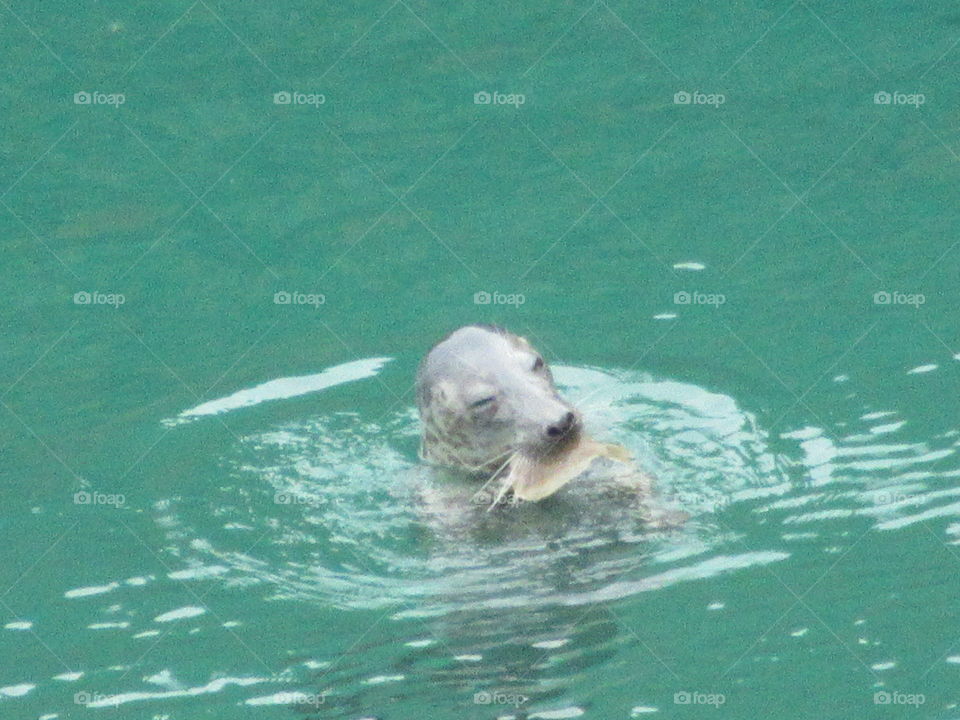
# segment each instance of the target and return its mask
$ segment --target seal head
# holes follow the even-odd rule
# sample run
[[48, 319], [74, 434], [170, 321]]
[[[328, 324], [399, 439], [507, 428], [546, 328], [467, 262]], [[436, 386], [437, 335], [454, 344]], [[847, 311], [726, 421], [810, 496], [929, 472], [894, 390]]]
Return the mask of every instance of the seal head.
[[520, 451], [527, 457], [548, 458], [575, 443], [582, 433], [582, 421], [578, 412], [559, 395], [551, 373], [541, 354], [524, 338], [493, 325], [469, 325], [456, 330], [434, 346], [423, 360], [417, 373], [416, 394], [422, 425], [421, 457], [426, 460], [480, 474], [489, 474], [505, 467], [513, 453]]

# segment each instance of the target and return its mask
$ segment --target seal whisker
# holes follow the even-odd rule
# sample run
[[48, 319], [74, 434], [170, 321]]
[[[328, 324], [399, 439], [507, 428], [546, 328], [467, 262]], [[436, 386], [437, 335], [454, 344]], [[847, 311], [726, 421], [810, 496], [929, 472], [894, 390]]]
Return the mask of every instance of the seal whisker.
[[492, 458], [489, 463], [495, 462], [501, 458], [506, 458], [492, 473], [490, 476], [477, 491], [472, 498], [472, 502], [476, 502], [478, 498], [487, 488], [500, 474], [510, 463], [514, 458], [516, 453], [511, 450], [506, 451], [506, 452]]
[[[504, 476], [499, 492], [487, 510], [489, 512], [498, 505], [513, 485], [508, 476]], [[498, 476], [496, 475], [517, 457], [518, 453], [513, 453], [491, 478], [484, 484], [486, 485]]]

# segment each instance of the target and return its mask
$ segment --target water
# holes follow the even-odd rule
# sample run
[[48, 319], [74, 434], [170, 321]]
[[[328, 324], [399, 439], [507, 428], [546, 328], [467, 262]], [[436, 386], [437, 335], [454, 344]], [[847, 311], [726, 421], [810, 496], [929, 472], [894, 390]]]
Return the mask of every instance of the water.
[[[4, 557], [0, 589], [0, 714], [16, 718], [537, 718], [910, 716], [956, 718], [960, 646], [957, 605], [960, 520], [957, 410], [956, 217], [958, 14], [948, 3], [740, 4], [714, 8], [593, 3], [432, 6], [423, 3], [249, 6], [203, 3], [137, 8], [110, 2], [89, 7], [0, 5], [4, 21], [0, 201], [3, 252], [0, 441]], [[411, 382], [419, 357], [445, 332], [467, 322], [501, 322], [541, 348], [597, 438], [624, 444], [657, 479], [659, 503], [690, 518], [678, 528], [649, 527], [625, 498], [579, 482], [544, 503], [488, 514], [462, 482], [438, 479], [419, 464]]]

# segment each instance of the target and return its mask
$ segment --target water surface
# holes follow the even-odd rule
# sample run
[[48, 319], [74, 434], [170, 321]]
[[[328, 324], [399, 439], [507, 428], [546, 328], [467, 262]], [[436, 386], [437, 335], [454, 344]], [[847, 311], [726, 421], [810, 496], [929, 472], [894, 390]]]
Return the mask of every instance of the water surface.
[[[534, 718], [915, 716], [947, 719], [958, 715], [960, 470], [957, 460], [957, 118], [960, 16], [949, 3], [742, 3], [713, 7], [611, 2], [440, 6], [408, 1], [324, 7], [285, 1], [267, 6], [204, 2], [149, 6], [2, 5], [4, 77], [0, 78], [0, 241], [3, 245], [0, 441], [5, 552], [0, 588], [0, 715], [21, 718]], [[525, 335], [544, 352], [597, 438], [624, 444], [656, 479], [662, 506], [690, 517], [680, 528], [651, 528], [624, 499], [579, 482], [541, 504], [488, 513], [462, 484], [437, 478], [419, 464], [411, 382], [420, 357], [443, 333], [468, 322], [497, 322]]]

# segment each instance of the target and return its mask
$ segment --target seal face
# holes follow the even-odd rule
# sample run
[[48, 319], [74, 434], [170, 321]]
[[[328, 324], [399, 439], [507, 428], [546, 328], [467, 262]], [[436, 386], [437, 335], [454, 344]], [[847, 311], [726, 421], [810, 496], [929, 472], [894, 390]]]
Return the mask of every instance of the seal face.
[[434, 346], [421, 363], [417, 374], [416, 397], [422, 423], [421, 456], [425, 460], [478, 473], [490, 474], [505, 468], [511, 455], [520, 449], [527, 457], [549, 457], [578, 439], [582, 430], [580, 414], [558, 394], [551, 373], [541, 354], [525, 339], [493, 325], [469, 325], [456, 330]]

